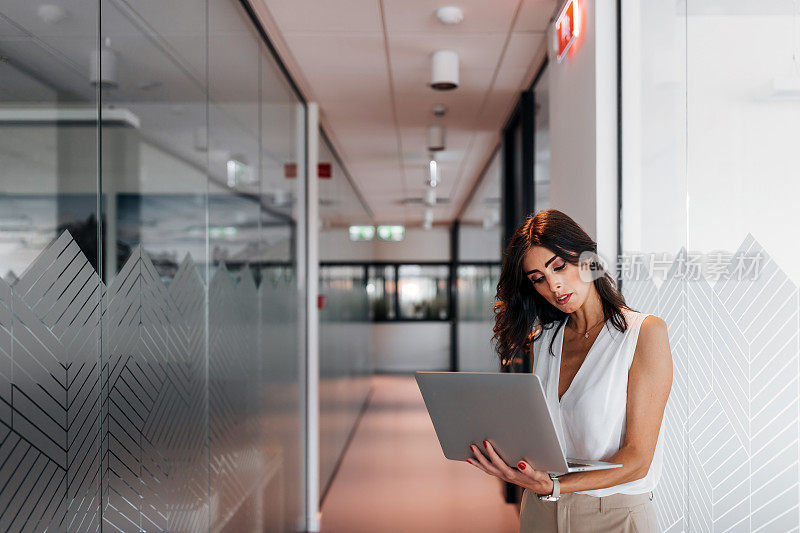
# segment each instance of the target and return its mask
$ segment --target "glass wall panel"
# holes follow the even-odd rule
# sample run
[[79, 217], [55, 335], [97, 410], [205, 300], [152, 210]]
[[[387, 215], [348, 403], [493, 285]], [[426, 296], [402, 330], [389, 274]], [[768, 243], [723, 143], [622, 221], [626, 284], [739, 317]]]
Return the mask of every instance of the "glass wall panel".
[[550, 208], [550, 125], [548, 69], [545, 69], [533, 87], [534, 103], [534, 212]]
[[[320, 485], [323, 497], [331, 483], [333, 475], [370, 390], [372, 369], [372, 328], [366, 269], [363, 265], [323, 265], [320, 269], [320, 293], [324, 299], [319, 313], [320, 323]], [[320, 240], [346, 235], [350, 224], [372, 224], [371, 218], [334, 154], [326, 136], [320, 134], [318, 179], [319, 187], [319, 214], [321, 227], [326, 231], [321, 232]], [[329, 243], [320, 242], [320, 250], [331, 249]]]
[[492, 330], [494, 323], [493, 307], [499, 275], [502, 250], [501, 199], [501, 181], [502, 169], [500, 151], [496, 151], [489, 163], [474, 195], [467, 206], [460, 220], [458, 235], [458, 262], [456, 288], [457, 292], [457, 322], [458, 370], [463, 371], [498, 371], [498, 359], [491, 345]]
[[458, 310], [458, 321], [459, 371], [497, 371], [499, 366], [498, 358], [491, 345], [492, 330], [494, 323], [493, 305], [500, 274], [500, 265], [475, 264], [470, 265], [461, 264], [457, 268]]
[[494, 153], [481, 178], [477, 189], [465, 209], [459, 221], [458, 262], [469, 262], [499, 261], [502, 250], [502, 212], [502, 188], [501, 184], [502, 170], [502, 158], [500, 150]]
[[[155, 3], [142, 3], [134, 10], [126, 4], [103, 0], [100, 5], [102, 15], [100, 70], [106, 80], [101, 86], [101, 186], [105, 203], [103, 221], [104, 279], [108, 287], [105, 298], [101, 360], [105, 371], [102, 393], [104, 412], [103, 522], [108, 529], [183, 530], [209, 527], [208, 452], [206, 441], [207, 396], [204, 301], [205, 297], [206, 178], [204, 147], [197, 151], [192, 144], [192, 130], [206, 127], [205, 41], [206, 37], [205, 2], [193, 2], [195, 9], [181, 18], [186, 26], [172, 25]], [[187, 342], [187, 332], [199, 335], [198, 342]]]
[[[304, 109], [239, 3], [195, 0], [181, 3], [100, 1], [37, 6], [13, 0], [0, 7], [0, 220], [0, 529], [11, 531], [204, 531], [294, 531], [301, 515], [300, 463], [302, 415], [299, 408], [298, 365], [303, 352], [295, 240], [305, 231], [295, 215], [303, 200]], [[288, 179], [285, 170], [289, 163], [300, 163], [296, 178]]]
[[[259, 131], [260, 140], [259, 213], [259, 238], [251, 258], [252, 266], [258, 266], [259, 344], [262, 384], [257, 393], [265, 409], [261, 415], [261, 430], [265, 433], [263, 453], [264, 463], [261, 475], [265, 483], [260, 504], [266, 530], [291, 531], [296, 529], [302, 510], [302, 466], [303, 434], [299, 423], [302, 419], [299, 384], [300, 372], [300, 359], [305, 353], [304, 303], [306, 295], [298, 283], [298, 236], [306, 230], [300, 214], [300, 204], [305, 201], [304, 187], [305, 165], [305, 106], [298, 100], [269, 50], [261, 44]], [[297, 163], [297, 178], [287, 178], [285, 168], [288, 163]]]
[[398, 270], [397, 294], [399, 306], [399, 318], [404, 319], [427, 320], [444, 320], [448, 318], [449, 312], [449, 267], [445, 265], [399, 265]]
[[367, 289], [370, 305], [370, 318], [375, 321], [392, 320], [397, 317], [396, 309], [397, 299], [395, 278], [396, 272], [394, 265], [385, 265], [381, 266], [368, 266], [368, 280]]
[[725, 2], [693, 0], [678, 4], [639, 0], [623, 11], [623, 42], [635, 43], [623, 49], [623, 246], [623, 292], [632, 307], [661, 316], [669, 326], [674, 372], [673, 387], [662, 427], [665, 461], [655, 499], [660, 530], [717, 531], [790, 531], [798, 528], [800, 409], [798, 266], [796, 242], [798, 182], [791, 177], [800, 162], [794, 143], [800, 133], [797, 95], [798, 68], [796, 62], [798, 13], [796, 2]]
[[257, 323], [259, 302], [254, 275], [258, 257], [260, 227], [266, 217], [262, 216], [259, 165], [261, 150], [259, 141], [260, 65], [259, 43], [254, 31], [239, 23], [243, 15], [238, 6], [230, 2], [209, 2], [208, 73], [209, 77], [208, 134], [208, 245], [209, 291], [208, 295], [209, 463], [209, 491], [216, 502], [210, 518], [215, 528], [231, 519], [237, 529], [257, 529], [259, 520], [261, 473], [269, 457], [261, 447], [262, 412], [257, 409], [257, 387], [261, 386], [262, 358], [259, 352]]
[[89, 64], [98, 39], [98, 3], [91, 2], [72, 4], [69, 23], [55, 27], [43, 19], [29, 2], [11, 0], [0, 4], [0, 437], [0, 529], [7, 531], [39, 530], [60, 531], [97, 530], [100, 526], [101, 464], [100, 360], [101, 294], [99, 230], [98, 143], [98, 96], [89, 76]]
[[[687, 518], [688, 468], [686, 433], [689, 422], [688, 387], [700, 384], [688, 384], [687, 319], [686, 282], [678, 274], [672, 260], [686, 246], [687, 202], [686, 190], [685, 57], [685, 15], [673, 4], [645, 0], [632, 3], [630, 12], [623, 11], [622, 41], [638, 44], [622, 48], [623, 139], [622, 224], [621, 230], [623, 255], [618, 262], [623, 294], [629, 306], [638, 311], [655, 314], [667, 321], [673, 362], [673, 385], [663, 419], [661, 435], [664, 459], [659, 486], [654, 495], [660, 530], [690, 529]], [[662, 262], [660, 270], [647, 267], [649, 258]], [[712, 531], [698, 524], [690, 530]], [[701, 520], [711, 521], [710, 510]], [[671, 269], [671, 276], [667, 277], [664, 267]]]

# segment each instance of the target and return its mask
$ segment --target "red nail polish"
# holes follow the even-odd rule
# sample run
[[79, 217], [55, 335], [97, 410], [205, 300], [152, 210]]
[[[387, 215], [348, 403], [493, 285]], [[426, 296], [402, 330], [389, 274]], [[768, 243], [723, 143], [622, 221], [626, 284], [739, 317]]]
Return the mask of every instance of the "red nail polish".
[[520, 470], [524, 470], [525, 466], [525, 464], [524, 462], [520, 462], [519, 464], [518, 462], [518, 469]]
[[484, 445], [484, 446], [488, 448], [488, 441], [483, 441]]

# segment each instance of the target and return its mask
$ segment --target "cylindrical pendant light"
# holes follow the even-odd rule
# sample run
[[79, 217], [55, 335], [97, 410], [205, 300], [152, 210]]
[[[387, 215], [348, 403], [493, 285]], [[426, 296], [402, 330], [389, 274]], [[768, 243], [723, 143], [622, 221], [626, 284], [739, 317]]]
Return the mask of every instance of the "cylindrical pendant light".
[[431, 206], [435, 206], [437, 203], [437, 197], [436, 190], [432, 188], [428, 188], [430, 189], [426, 189], [425, 193], [424, 204]]
[[427, 134], [427, 147], [429, 151], [440, 151], [445, 149], [445, 127], [441, 125], [432, 125], [428, 127]]
[[450, 50], [439, 50], [433, 53], [432, 61], [431, 88], [438, 90], [450, 90], [458, 87], [459, 81], [459, 58], [457, 52]]
[[104, 45], [100, 50], [99, 56], [95, 51], [90, 56], [90, 80], [93, 85], [100, 85], [105, 89], [116, 88], [118, 85], [117, 56], [115, 51], [111, 48], [110, 40], [106, 38]]
[[427, 208], [424, 212], [423, 225], [424, 230], [430, 230], [432, 227], [434, 216], [433, 210], [431, 208]]

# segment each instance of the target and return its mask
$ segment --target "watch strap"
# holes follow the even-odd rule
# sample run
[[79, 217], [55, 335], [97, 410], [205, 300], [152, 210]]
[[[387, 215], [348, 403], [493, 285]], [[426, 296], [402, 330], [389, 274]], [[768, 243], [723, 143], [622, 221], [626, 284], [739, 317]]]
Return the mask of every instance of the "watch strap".
[[553, 488], [551, 494], [543, 495], [538, 495], [539, 499], [545, 501], [557, 501], [560, 497], [560, 483], [556, 476], [551, 476], [553, 483]]

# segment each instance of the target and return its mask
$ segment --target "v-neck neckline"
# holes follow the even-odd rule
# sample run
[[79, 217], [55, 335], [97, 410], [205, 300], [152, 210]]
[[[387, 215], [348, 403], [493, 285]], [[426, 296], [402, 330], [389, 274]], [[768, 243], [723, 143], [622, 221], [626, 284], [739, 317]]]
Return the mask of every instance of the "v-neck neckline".
[[581, 364], [569, 385], [561, 397], [558, 396], [560, 385], [561, 366], [564, 343], [564, 336], [568, 317], [564, 321], [559, 334], [561, 335], [559, 350], [557, 360], [557, 374], [555, 395], [559, 406], [562, 405], [564, 399], [574, 387], [575, 382], [581, 374], [591, 353], [597, 345], [600, 337], [607, 328], [607, 320], [605, 321], [601, 330], [595, 338]]

